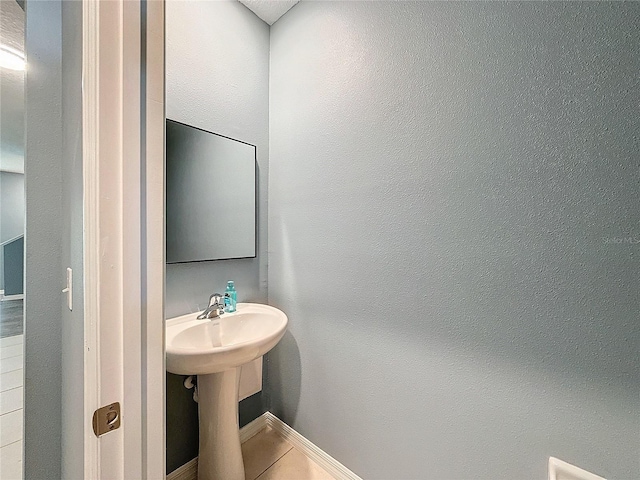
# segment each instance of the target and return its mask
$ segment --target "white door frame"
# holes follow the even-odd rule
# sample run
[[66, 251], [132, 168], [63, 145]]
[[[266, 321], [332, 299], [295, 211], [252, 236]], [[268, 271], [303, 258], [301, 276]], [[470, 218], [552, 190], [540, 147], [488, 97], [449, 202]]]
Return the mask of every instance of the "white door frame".
[[[164, 0], [88, 0], [83, 3], [83, 143], [85, 328], [84, 377], [85, 420], [84, 469], [86, 479], [165, 479], [164, 349]], [[93, 433], [91, 418], [95, 409], [114, 402], [121, 402], [121, 427], [98, 438]]]

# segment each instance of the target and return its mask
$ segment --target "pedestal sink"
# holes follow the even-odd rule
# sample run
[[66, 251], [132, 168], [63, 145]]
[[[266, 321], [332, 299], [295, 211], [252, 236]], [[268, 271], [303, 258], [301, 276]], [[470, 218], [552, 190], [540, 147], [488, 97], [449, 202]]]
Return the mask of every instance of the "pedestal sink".
[[238, 303], [236, 313], [226, 313], [214, 319], [197, 320], [199, 312], [166, 320], [166, 367], [170, 373], [186, 375], [197, 375], [200, 444], [199, 442], [198, 480], [245, 480], [238, 426], [238, 401], [239, 367], [265, 354], [275, 346], [285, 333], [288, 320], [283, 312], [271, 306], [249, 303]]

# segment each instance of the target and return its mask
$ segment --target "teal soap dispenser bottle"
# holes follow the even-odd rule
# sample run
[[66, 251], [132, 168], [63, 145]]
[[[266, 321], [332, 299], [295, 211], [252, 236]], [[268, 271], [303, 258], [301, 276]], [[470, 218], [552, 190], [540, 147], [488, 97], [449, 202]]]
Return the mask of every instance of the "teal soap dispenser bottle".
[[225, 311], [228, 313], [232, 313], [236, 311], [237, 301], [237, 292], [234, 285], [234, 281], [228, 281], [225, 293], [228, 294], [228, 297], [225, 297]]

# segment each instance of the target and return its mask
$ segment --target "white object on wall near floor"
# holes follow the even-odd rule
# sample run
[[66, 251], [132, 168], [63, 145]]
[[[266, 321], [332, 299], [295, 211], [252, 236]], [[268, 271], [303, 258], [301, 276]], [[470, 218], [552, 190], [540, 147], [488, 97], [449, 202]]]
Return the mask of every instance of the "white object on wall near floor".
[[606, 480], [606, 479], [580, 468], [558, 459], [554, 457], [550, 457], [548, 470], [549, 472], [549, 480]]

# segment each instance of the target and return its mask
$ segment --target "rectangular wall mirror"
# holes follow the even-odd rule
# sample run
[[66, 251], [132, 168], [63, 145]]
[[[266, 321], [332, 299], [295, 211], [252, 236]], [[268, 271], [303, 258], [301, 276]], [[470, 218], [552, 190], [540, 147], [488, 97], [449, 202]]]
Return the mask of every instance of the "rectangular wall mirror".
[[166, 263], [178, 263], [256, 257], [256, 146], [168, 119], [166, 125]]

